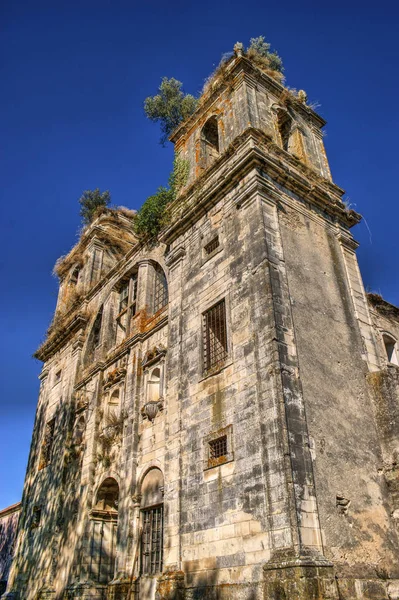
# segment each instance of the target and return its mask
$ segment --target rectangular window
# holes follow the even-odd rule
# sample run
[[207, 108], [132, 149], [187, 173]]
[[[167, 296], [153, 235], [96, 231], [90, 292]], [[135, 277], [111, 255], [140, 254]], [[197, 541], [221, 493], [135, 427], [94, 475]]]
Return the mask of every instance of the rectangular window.
[[31, 525], [31, 529], [34, 529], [40, 526], [41, 520], [42, 510], [40, 506], [35, 506], [33, 507]]
[[204, 470], [214, 468], [234, 460], [233, 444], [232, 425], [229, 425], [204, 437]]
[[222, 366], [227, 357], [228, 351], [225, 300], [223, 299], [203, 314], [203, 361], [205, 373]]
[[118, 314], [119, 313], [120, 313], [127, 308], [128, 302], [129, 286], [128, 282], [122, 289], [120, 293], [119, 308]]
[[216, 237], [209, 242], [209, 243], [204, 246], [205, 254], [208, 255], [212, 254], [219, 246], [219, 238], [217, 235]]
[[50, 464], [54, 440], [55, 420], [56, 419], [52, 419], [46, 423], [45, 428], [44, 436], [41, 448], [41, 452], [39, 465], [38, 469], [40, 470], [44, 468]]
[[166, 278], [164, 273], [162, 269], [156, 267], [154, 275], [155, 279], [154, 284], [154, 293], [153, 312], [156, 313], [165, 306], [168, 302], [168, 291]]
[[216, 459], [223, 458], [227, 456], [227, 435], [224, 435], [209, 442], [209, 457], [211, 461]]
[[130, 317], [134, 316], [136, 314], [137, 310], [137, 273], [131, 277], [130, 284]]
[[151, 575], [162, 572], [163, 550], [163, 505], [142, 511], [143, 526], [141, 540], [141, 574], [147, 574]]
[[123, 334], [128, 335], [129, 332], [130, 320], [137, 312], [137, 280], [138, 276], [135, 272], [128, 281], [126, 281], [121, 289], [119, 296], [119, 305], [118, 314], [116, 318], [119, 327]]

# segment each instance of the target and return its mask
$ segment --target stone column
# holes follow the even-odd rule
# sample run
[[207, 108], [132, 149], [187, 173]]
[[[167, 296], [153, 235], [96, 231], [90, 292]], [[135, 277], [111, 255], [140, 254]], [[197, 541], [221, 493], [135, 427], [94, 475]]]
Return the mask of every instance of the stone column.
[[[182, 363], [181, 353], [182, 319], [183, 274], [185, 251], [184, 247], [180, 246], [171, 251], [167, 258], [167, 265], [169, 269], [169, 325], [168, 348], [166, 358], [166, 396], [167, 402], [165, 436], [165, 441], [167, 452], [165, 459], [165, 469], [164, 478], [165, 482], [164, 501], [164, 558], [163, 573], [158, 582], [157, 595], [158, 599], [182, 598], [184, 587], [184, 576], [181, 570], [181, 548], [180, 529], [181, 507], [181, 448], [182, 444], [181, 401], [181, 387], [180, 387]], [[167, 374], [174, 374], [170, 378]]]

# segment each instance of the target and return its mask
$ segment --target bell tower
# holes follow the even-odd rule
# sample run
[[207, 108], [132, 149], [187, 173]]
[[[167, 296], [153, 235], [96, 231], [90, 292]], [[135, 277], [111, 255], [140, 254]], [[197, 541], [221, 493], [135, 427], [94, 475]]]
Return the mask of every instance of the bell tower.
[[[341, 431], [331, 432], [325, 417], [326, 412], [356, 427], [352, 412], [347, 410], [347, 402], [359, 403], [359, 388], [366, 397], [364, 374], [376, 368], [375, 344], [365, 295], [355, 256], [356, 244], [349, 230], [362, 218], [355, 211], [347, 209], [342, 201], [343, 190], [333, 183], [321, 132], [326, 122], [308, 106], [305, 92], [291, 93], [281, 83], [259, 69], [245, 56], [237, 44], [234, 57], [218, 69], [210, 81], [197, 111], [175, 131], [171, 138], [177, 153], [190, 163], [190, 177], [171, 211], [171, 223], [161, 238], [170, 248], [170, 257], [191, 254], [183, 231], [198, 231], [204, 259], [210, 239], [225, 239], [223, 249], [232, 259], [229, 283], [231, 321], [239, 311], [252, 333], [252, 340], [242, 351], [246, 357], [253, 350], [253, 360], [242, 372], [244, 378], [251, 367], [256, 378], [255, 427], [259, 432], [265, 517], [270, 554], [263, 564], [264, 599], [339, 598], [332, 544], [341, 536], [349, 546], [350, 531], [336, 518], [338, 498], [343, 495], [337, 482], [342, 462], [337, 451], [340, 444], [349, 442]], [[343, 385], [341, 364], [351, 365], [352, 371], [348, 381]], [[338, 318], [340, 333], [329, 337], [328, 332]], [[334, 521], [337, 531], [328, 538], [329, 518]], [[368, 400], [366, 414], [360, 420], [369, 419], [373, 408]], [[326, 442], [333, 450], [328, 461], [324, 454]], [[238, 350], [232, 333], [233, 354]], [[234, 404], [238, 397], [233, 394], [228, 401]], [[233, 418], [226, 417], [219, 422], [224, 425]], [[361, 525], [355, 536], [360, 544]], [[247, 310], [237, 308], [243, 306], [248, 295]], [[375, 459], [369, 467], [377, 472]], [[364, 485], [362, 503], [368, 494]], [[349, 460], [356, 462], [355, 450]]]

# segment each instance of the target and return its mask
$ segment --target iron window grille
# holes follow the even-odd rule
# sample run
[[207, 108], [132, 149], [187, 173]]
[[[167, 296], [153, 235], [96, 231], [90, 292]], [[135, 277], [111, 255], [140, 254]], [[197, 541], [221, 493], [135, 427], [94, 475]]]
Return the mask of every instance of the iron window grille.
[[143, 526], [141, 538], [141, 574], [146, 574], [151, 575], [162, 572], [163, 560], [163, 504], [156, 507], [142, 510], [142, 520]]
[[217, 235], [215, 238], [214, 238], [208, 243], [204, 246], [205, 254], [208, 256], [214, 252], [219, 246], [220, 245], [219, 238]]
[[42, 443], [40, 461], [39, 466], [39, 470], [44, 468], [50, 464], [54, 440], [55, 423], [55, 419], [52, 419], [46, 423], [43, 441]]
[[209, 442], [209, 456], [210, 460], [218, 459], [227, 456], [227, 435], [224, 435]]
[[232, 424], [209, 434], [204, 439], [204, 450], [203, 467], [205, 470], [220, 466], [234, 460], [233, 441], [233, 437]]
[[203, 363], [205, 372], [216, 369], [222, 366], [226, 359], [228, 354], [227, 333], [226, 317], [225, 300], [223, 299], [205, 312], [203, 315]]
[[155, 271], [154, 292], [153, 310], [154, 314], [164, 307], [168, 302], [168, 293], [167, 282], [166, 277], [162, 269], [156, 267]]

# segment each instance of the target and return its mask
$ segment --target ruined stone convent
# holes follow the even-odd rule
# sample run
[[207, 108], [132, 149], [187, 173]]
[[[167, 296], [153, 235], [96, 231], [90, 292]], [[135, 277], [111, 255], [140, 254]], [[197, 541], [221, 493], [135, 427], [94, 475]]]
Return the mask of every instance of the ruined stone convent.
[[75, 247], [59, 262], [60, 290], [54, 321], [36, 356], [43, 362], [38, 406], [12, 563], [4, 598], [22, 600], [397, 600], [399, 596], [399, 309], [364, 290], [351, 229], [362, 217], [342, 203], [343, 191], [332, 180], [321, 134], [325, 121], [307, 106], [305, 94], [294, 95], [237, 50], [222, 74], [212, 82], [193, 115], [180, 125], [171, 138], [179, 155], [190, 162], [189, 179], [170, 208], [169, 219], [156, 240], [146, 244], [133, 235], [131, 211], [105, 209], [84, 231]]

